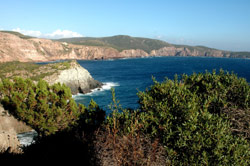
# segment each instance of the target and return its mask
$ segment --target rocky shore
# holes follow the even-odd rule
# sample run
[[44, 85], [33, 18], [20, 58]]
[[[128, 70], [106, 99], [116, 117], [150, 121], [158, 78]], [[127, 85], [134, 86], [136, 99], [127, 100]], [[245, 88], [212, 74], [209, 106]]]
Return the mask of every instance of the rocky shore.
[[[87, 93], [96, 88], [100, 88], [102, 85], [102, 83], [98, 81], [93, 79], [89, 72], [78, 64], [76, 60], [71, 61], [57, 63], [45, 64], [41, 65], [28, 63], [14, 62], [16, 63], [5, 63], [0, 65], [2, 65], [0, 69], [2, 79], [7, 78], [11, 79], [16, 76], [20, 76], [20, 77], [33, 79], [34, 83], [35, 82], [40, 79], [47, 81], [51, 85], [58, 83], [64, 84], [68, 86], [71, 90], [72, 94], [83, 93]], [[19, 141], [17, 137], [17, 133], [31, 131], [32, 129], [23, 123], [19, 121], [9, 114], [7, 110], [5, 110], [0, 104], [0, 153], [8, 151], [8, 152], [19, 153], [19, 149], [20, 145]]]
[[83, 93], [87, 93], [91, 91], [92, 89], [99, 88], [102, 86], [102, 83], [98, 81], [93, 79], [89, 72], [78, 64], [77, 61], [74, 60], [69, 62], [69, 68], [68, 68], [64, 70], [60, 70], [57, 72], [51, 75], [45, 77], [42, 79], [46, 81], [51, 85], [52, 85], [56, 83], [63, 83], [69, 87], [70, 87], [71, 91], [72, 94]]
[[0, 105], [0, 153], [3, 152], [15, 153], [19, 153], [20, 151], [20, 143], [17, 137], [17, 133], [22, 132], [26, 132], [31, 130], [32, 129], [23, 123], [24, 122], [19, 121], [16, 119], [11, 115]]
[[17, 76], [24, 78], [29, 78], [35, 82], [36, 82], [40, 79], [47, 81], [51, 85], [58, 83], [64, 84], [70, 87], [72, 94], [83, 93], [87, 93], [96, 88], [100, 88], [102, 85], [102, 83], [98, 81], [93, 79], [89, 72], [85, 69], [75, 60], [70, 60], [72, 61], [67, 61], [54, 63], [44, 64], [40, 64], [21, 62], [10, 62], [0, 63], [0, 79], [8, 78], [12, 79]]

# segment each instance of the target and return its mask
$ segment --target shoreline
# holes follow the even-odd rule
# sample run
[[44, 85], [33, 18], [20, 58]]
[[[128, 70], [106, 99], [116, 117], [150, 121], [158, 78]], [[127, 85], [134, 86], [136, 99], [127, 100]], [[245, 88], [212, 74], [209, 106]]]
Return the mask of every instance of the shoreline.
[[[111, 61], [118, 60], [135, 59], [153, 58], [176, 57], [191, 58], [215, 58], [232, 59], [243, 59], [250, 60], [250, 58], [246, 58], [232, 57], [225, 57], [207, 56], [137, 56], [133, 57], [116, 57], [101, 59], [103, 58], [97, 59], [98, 58], [90, 59], [75, 59], [77, 58], [61, 59], [45, 61], [37, 60], [39, 61], [17, 61], [19, 62], [36, 63], [36, 64], [53, 63], [57, 63], [66, 61], [70, 61], [74, 60], [79, 61]], [[0, 61], [0, 63], [13, 62], [15, 61]]]
[[114, 87], [120, 86], [120, 85], [119, 83], [111, 82], [105, 82], [101, 84], [103, 85], [102, 86], [97, 88], [92, 89], [90, 92], [86, 93], [79, 93], [72, 95], [72, 98], [75, 99], [80, 96], [91, 96], [96, 93], [105, 91], [109, 90]]

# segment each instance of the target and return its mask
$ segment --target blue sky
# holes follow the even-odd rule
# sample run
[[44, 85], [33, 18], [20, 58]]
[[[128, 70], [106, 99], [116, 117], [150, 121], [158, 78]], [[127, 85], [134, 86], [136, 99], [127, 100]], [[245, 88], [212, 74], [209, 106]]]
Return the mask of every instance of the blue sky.
[[81, 36], [98, 37], [118, 35], [120, 34], [141, 37], [155, 38], [176, 44], [197, 45], [202, 45], [220, 49], [238, 51], [250, 51], [250, 0], [80, 0], [1, 0], [0, 13], [0, 30], [15, 30], [27, 34], [35, 36], [49, 38], [72, 37]]

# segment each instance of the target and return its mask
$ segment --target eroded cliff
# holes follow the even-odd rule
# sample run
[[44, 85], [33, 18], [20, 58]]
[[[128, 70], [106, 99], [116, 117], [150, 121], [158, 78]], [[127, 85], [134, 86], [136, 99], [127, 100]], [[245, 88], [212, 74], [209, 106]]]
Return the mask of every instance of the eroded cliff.
[[51, 75], [49, 75], [43, 78], [43, 80], [45, 80], [51, 85], [55, 84], [56, 83], [63, 83], [70, 87], [72, 94], [83, 93], [87, 93], [91, 91], [91, 89], [95, 89], [96, 88], [101, 87], [102, 84], [98, 81], [93, 79], [89, 72], [78, 64], [76, 61], [70, 61], [69, 64], [68, 68], [64, 70], [59, 70], [53, 74]]
[[0, 80], [5, 78], [9, 78], [11, 79], [17, 76], [20, 77], [25, 78], [29, 78], [32, 80], [36, 82], [40, 79], [42, 79], [46, 81], [51, 85], [52, 85], [59, 82], [59, 83], [63, 84], [63, 83], [70, 87], [72, 94], [81, 93], [86, 93], [91, 91], [91, 89], [101, 87], [102, 84], [98, 81], [93, 79], [89, 72], [87, 70], [80, 66], [76, 60], [70, 60], [72, 61], [59, 62], [61, 63], [37, 64], [25, 62], [12, 62], [0, 63]]
[[[4, 32], [0, 32], [0, 62], [16, 61], [27, 62], [44, 62], [49, 61], [70, 59], [87, 60], [107, 59], [124, 58], [142, 57], [153, 56], [199, 56], [222, 57], [246, 57], [244, 52], [240, 53], [235, 53], [213, 49], [205, 47], [201, 47], [181, 46], [173, 45], [166, 43], [166, 45], [158, 49], [151, 49], [154, 47], [152, 46], [150, 50], [137, 49], [135, 44], [135, 49], [124, 49], [120, 51], [114, 48], [106, 46], [91, 46], [81, 45], [81, 42], [77, 44], [72, 44], [65, 42], [51, 40], [47, 39], [31, 38], [22, 38], [16, 35], [9, 33]], [[141, 44], [145, 43], [147, 41], [143, 40]], [[133, 45], [133, 40], [126, 42], [132, 42]], [[151, 42], [154, 40], [150, 39]], [[151, 44], [153, 45], [156, 43]]]

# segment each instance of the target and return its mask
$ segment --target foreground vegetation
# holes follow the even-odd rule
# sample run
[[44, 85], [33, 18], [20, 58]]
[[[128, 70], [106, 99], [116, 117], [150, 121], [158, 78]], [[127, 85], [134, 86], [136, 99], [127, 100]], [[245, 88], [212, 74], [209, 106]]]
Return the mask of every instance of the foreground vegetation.
[[105, 115], [105, 111], [99, 108], [95, 102], [91, 101], [88, 107], [77, 105], [71, 97], [70, 90], [64, 85], [57, 84], [52, 86], [43, 81], [39, 81], [36, 85], [29, 80], [17, 78], [13, 81], [5, 80], [0, 84], [0, 93], [1, 103], [17, 118], [25, 122], [40, 134], [35, 143], [23, 149], [24, 154], [13, 154], [3, 153], [0, 157], [12, 159], [63, 160], [76, 160], [83, 161], [89, 165], [213, 165], [250, 165], [250, 159], [250, 87], [246, 80], [238, 77], [232, 73], [222, 71], [218, 72], [178, 76], [173, 80], [166, 79], [162, 84], [154, 80], [154, 84], [144, 92], [138, 93], [140, 107], [136, 110], [125, 109], [121, 107], [116, 99], [114, 90], [112, 91], [113, 97], [113, 102], [110, 107], [113, 112], [109, 115]]

